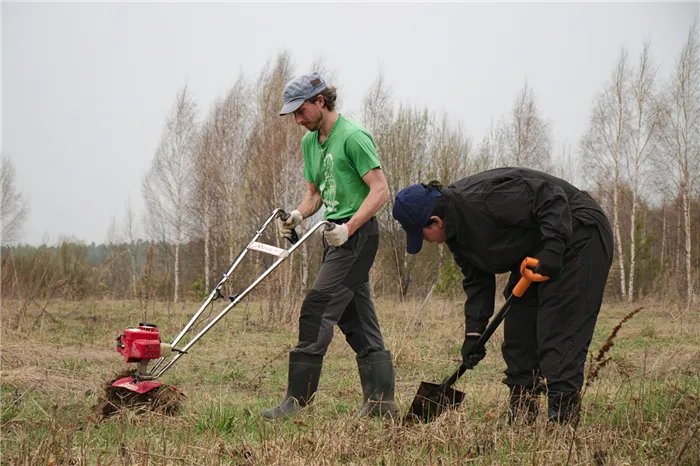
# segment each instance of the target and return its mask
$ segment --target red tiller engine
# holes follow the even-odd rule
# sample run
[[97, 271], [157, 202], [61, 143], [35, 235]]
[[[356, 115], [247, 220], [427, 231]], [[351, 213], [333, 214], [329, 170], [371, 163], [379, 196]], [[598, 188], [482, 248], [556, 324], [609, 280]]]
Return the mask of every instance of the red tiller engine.
[[152, 360], [169, 357], [173, 351], [181, 352], [179, 349], [173, 349], [172, 345], [161, 342], [159, 330], [156, 325], [142, 322], [136, 328], [132, 327], [128, 328], [118, 337], [116, 350], [124, 357], [127, 363], [137, 363], [138, 367], [134, 375], [121, 378], [113, 382], [112, 386], [143, 394], [163, 385], [159, 382], [151, 379], [156, 378], [149, 372], [148, 365]]
[[129, 327], [117, 339], [117, 352], [123, 355], [127, 363], [138, 363], [147, 360], [157, 359], [161, 357], [161, 343], [159, 331], [156, 325], [147, 323], [140, 323], [137, 328]]

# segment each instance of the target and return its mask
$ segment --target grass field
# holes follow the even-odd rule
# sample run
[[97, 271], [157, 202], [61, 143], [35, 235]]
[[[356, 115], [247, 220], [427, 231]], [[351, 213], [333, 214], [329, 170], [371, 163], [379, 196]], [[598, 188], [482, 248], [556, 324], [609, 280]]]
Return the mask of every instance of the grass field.
[[[187, 396], [181, 414], [175, 417], [127, 412], [100, 421], [93, 409], [106, 381], [127, 366], [113, 348], [119, 331], [144, 319], [137, 302], [92, 301], [74, 302], [51, 301], [43, 314], [39, 305], [29, 308], [18, 321], [14, 302], [3, 302], [1, 353], [1, 443], [2, 465], [93, 464], [105, 465], [334, 464], [406, 465], [411, 464], [700, 464], [700, 314], [694, 310], [675, 316], [650, 303], [621, 327], [606, 357], [610, 357], [584, 394], [582, 419], [577, 428], [549, 425], [542, 414], [534, 426], [506, 424], [507, 389], [502, 383], [504, 364], [499, 350], [502, 337], [499, 331], [488, 344], [486, 360], [459, 380], [455, 387], [468, 395], [461, 407], [428, 425], [405, 426], [398, 422], [353, 418], [361, 402], [361, 390], [353, 353], [338, 330], [325, 361], [315, 406], [296, 419], [279, 422], [262, 421], [257, 413], [281, 401], [286, 386], [287, 352], [296, 341], [295, 324], [264, 324], [259, 307], [251, 303], [234, 310], [161, 379], [180, 388]], [[433, 299], [423, 311], [420, 323], [414, 319], [420, 302], [402, 303], [379, 299], [377, 306], [388, 349], [392, 350], [397, 374], [396, 397], [402, 413], [406, 411], [421, 381], [438, 382], [457, 366], [463, 330], [462, 301]], [[167, 342], [174, 337], [198, 305], [192, 302], [169, 309], [161, 303], [148, 311], [147, 319], [158, 324]], [[596, 353], [620, 319], [634, 308], [606, 305], [601, 313], [590, 353]]]

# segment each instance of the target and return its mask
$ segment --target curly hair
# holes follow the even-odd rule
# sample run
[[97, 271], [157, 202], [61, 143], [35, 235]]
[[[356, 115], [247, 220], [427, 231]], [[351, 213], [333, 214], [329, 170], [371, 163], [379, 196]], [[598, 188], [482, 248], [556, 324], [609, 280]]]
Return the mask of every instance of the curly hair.
[[[326, 108], [330, 111], [333, 111], [335, 108], [337, 96], [337, 89], [333, 86], [329, 86], [322, 91], [319, 95], [323, 96]], [[318, 95], [307, 100], [312, 103], [318, 101]]]

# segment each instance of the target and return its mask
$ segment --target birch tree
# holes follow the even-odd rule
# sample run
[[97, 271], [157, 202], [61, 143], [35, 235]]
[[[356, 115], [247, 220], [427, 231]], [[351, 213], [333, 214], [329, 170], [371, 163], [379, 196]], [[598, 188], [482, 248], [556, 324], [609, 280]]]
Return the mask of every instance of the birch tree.
[[478, 165], [477, 161], [472, 159], [472, 143], [470, 138], [466, 135], [460, 122], [452, 122], [446, 113], [439, 124], [434, 128], [428, 162], [428, 177], [439, 180], [444, 186], [455, 182], [475, 171]]
[[177, 95], [175, 103], [167, 119], [164, 131], [150, 168], [143, 181], [142, 190], [145, 199], [147, 228], [151, 236], [165, 245], [174, 245], [173, 259], [173, 301], [177, 303], [180, 293], [180, 251], [188, 225], [187, 207], [192, 193], [194, 169], [193, 162], [197, 139], [196, 106], [186, 86]]
[[503, 138], [504, 152], [500, 154], [500, 165], [508, 165], [531, 168], [546, 171], [551, 170], [551, 125], [543, 119], [536, 104], [533, 91], [526, 81], [516, 99], [510, 116], [502, 121], [499, 130], [499, 137]]
[[[363, 104], [361, 112], [361, 122], [372, 135], [376, 145], [380, 162], [385, 170], [383, 156], [384, 142], [391, 126], [394, 112], [391, 94], [383, 73], [380, 69], [374, 82], [363, 98]], [[391, 260], [387, 266], [380, 251], [374, 265], [370, 270], [370, 288], [373, 295], [378, 275], [385, 276], [385, 267], [392, 268], [395, 261]], [[381, 226], [385, 224], [386, 214], [379, 212], [377, 218]], [[382, 226], [382, 234], [380, 238], [383, 243], [387, 240]], [[391, 196], [390, 203], [393, 202], [393, 196]]]
[[576, 186], [579, 182], [580, 172], [580, 161], [576, 158], [571, 145], [568, 141], [563, 141], [559, 147], [559, 155], [554, 167], [554, 173], [559, 177]]
[[627, 299], [626, 290], [625, 257], [622, 245], [620, 210], [620, 190], [630, 137], [630, 111], [628, 86], [629, 78], [629, 69], [626, 50], [623, 46], [611, 79], [605, 86], [603, 90], [595, 99], [589, 121], [589, 127], [581, 142], [582, 159], [589, 176], [593, 177], [601, 189], [612, 190], [613, 229], [617, 251], [617, 267], [622, 298]]
[[138, 226], [136, 223], [136, 217], [130, 202], [129, 200], [126, 205], [124, 219], [122, 225], [122, 233], [128, 242], [127, 249], [130, 258], [131, 274], [131, 287], [132, 297], [137, 296], [137, 287], [138, 273], [137, 264], [139, 251], [137, 242], [138, 234]]
[[204, 262], [203, 269], [205, 290], [210, 290], [211, 254], [212, 219], [216, 194], [216, 182], [219, 174], [216, 168], [214, 149], [215, 128], [212, 128], [212, 122], [206, 122], [201, 130], [196, 153], [197, 170], [195, 170], [193, 203], [191, 207], [192, 217], [195, 221], [193, 236], [198, 237], [203, 237], [203, 250]]
[[[421, 109], [400, 105], [396, 112], [387, 104], [389, 97], [388, 89], [382, 87], [384, 83], [380, 76], [366, 96], [364, 115], [369, 113], [375, 97], [383, 101], [384, 110], [378, 113], [384, 124], [375, 134], [380, 158], [391, 194], [389, 204], [379, 212], [378, 217], [392, 258], [394, 275], [401, 300], [405, 297], [411, 282], [411, 275], [416, 256], [409, 256], [405, 249], [405, 236], [392, 216], [394, 197], [404, 187], [423, 181], [427, 174], [426, 163], [429, 154], [431, 133], [434, 124], [432, 116], [427, 109]], [[388, 115], [395, 115], [392, 121], [388, 122]]]
[[248, 90], [245, 78], [241, 72], [238, 79], [225, 96], [215, 102], [202, 128], [197, 154], [199, 168], [195, 180], [196, 188], [194, 216], [197, 221], [196, 236], [203, 239], [204, 273], [204, 286], [208, 291], [212, 286], [211, 272], [217, 265], [214, 259], [219, 242], [225, 247], [228, 264], [232, 263], [240, 245], [242, 234], [237, 224], [243, 215], [245, 201], [242, 184], [245, 163], [249, 109], [250, 105], [247, 94]]
[[678, 220], [679, 240], [682, 229], [684, 240], [682, 246], [685, 275], [683, 279], [686, 294], [685, 299], [686, 305], [690, 306], [693, 300], [692, 236], [691, 223], [691, 202], [700, 171], [700, 58], [697, 19], [690, 29], [686, 42], [678, 59], [669, 86], [667, 97], [668, 104], [665, 122], [664, 143], [665, 150], [673, 162], [672, 171], [672, 178], [680, 198], [681, 210]]
[[630, 91], [632, 102], [630, 109], [631, 117], [630, 133], [631, 145], [629, 157], [627, 163], [632, 195], [630, 221], [630, 255], [627, 297], [630, 302], [635, 299], [635, 278], [637, 247], [637, 215], [643, 190], [648, 185], [650, 161], [657, 148], [660, 134], [661, 114], [657, 101], [655, 81], [656, 69], [650, 58], [650, 45], [648, 41], [644, 43], [637, 67], [630, 72]]
[[[427, 160], [427, 180], [439, 180], [444, 187], [480, 170], [483, 161], [473, 155], [471, 138], [465, 132], [460, 122], [451, 120], [445, 113], [439, 124], [435, 124], [432, 133], [432, 139]], [[438, 270], [442, 273], [445, 260], [445, 244], [438, 244], [439, 264]], [[434, 279], [436, 284], [439, 276]]]
[[246, 184], [249, 196], [247, 205], [251, 219], [258, 225], [275, 207], [296, 205], [305, 191], [304, 181], [301, 176], [303, 163], [301, 151], [301, 139], [305, 130], [297, 126], [291, 116], [279, 117], [282, 100], [283, 86], [294, 77], [291, 59], [288, 53], [280, 53], [273, 64], [265, 67], [256, 80], [256, 88], [253, 95], [254, 103], [252, 118], [253, 122], [247, 148], [249, 152], [246, 169]]
[[2, 239], [2, 245], [11, 245], [17, 242], [20, 238], [22, 234], [22, 229], [28, 214], [28, 202], [23, 194], [16, 186], [15, 171], [11, 158], [4, 154], [0, 154], [0, 218], [2, 231], [0, 235]]
[[245, 199], [242, 195], [243, 172], [245, 167], [247, 154], [246, 150], [248, 131], [250, 127], [251, 105], [250, 89], [242, 72], [223, 100], [219, 105], [213, 117], [215, 159], [219, 169], [218, 188], [217, 193], [223, 198], [222, 213], [222, 234], [227, 250], [228, 262], [233, 262], [241, 234], [236, 225], [244, 209]]
[[499, 129], [495, 126], [492, 120], [481, 142], [477, 147], [475, 161], [475, 172], [497, 167], [504, 154], [503, 141], [499, 134]]
[[378, 146], [383, 145], [383, 141], [390, 128], [393, 118], [394, 111], [392, 101], [391, 94], [383, 74], [380, 70], [373, 84], [363, 98], [362, 117], [363, 124], [372, 134]]

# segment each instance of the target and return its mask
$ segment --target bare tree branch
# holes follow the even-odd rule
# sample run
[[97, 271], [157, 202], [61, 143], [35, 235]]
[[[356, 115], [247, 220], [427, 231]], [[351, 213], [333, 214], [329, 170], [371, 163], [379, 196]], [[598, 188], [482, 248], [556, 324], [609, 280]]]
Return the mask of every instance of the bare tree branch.
[[507, 165], [525, 167], [546, 171], [551, 171], [550, 153], [551, 149], [551, 126], [540, 116], [533, 92], [526, 81], [524, 86], [518, 95], [514, 104], [510, 118], [502, 120], [499, 126], [498, 135], [503, 140], [498, 145], [506, 150], [499, 153], [498, 163], [503, 166]]
[[11, 158], [2, 153], [0, 156], [0, 212], [2, 245], [13, 245], [21, 238], [23, 226], [29, 213], [28, 202], [20, 190], [16, 187], [15, 170]]

